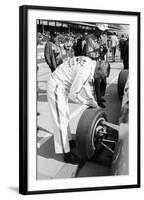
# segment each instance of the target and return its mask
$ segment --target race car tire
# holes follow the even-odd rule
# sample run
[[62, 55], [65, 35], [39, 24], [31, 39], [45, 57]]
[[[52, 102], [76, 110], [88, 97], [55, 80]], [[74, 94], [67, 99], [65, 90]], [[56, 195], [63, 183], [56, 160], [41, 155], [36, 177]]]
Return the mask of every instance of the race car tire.
[[118, 94], [120, 98], [121, 100], [124, 93], [124, 89], [128, 76], [128, 70], [122, 70], [119, 74], [117, 86]]
[[105, 112], [100, 109], [99, 110], [96, 108], [89, 108], [85, 110], [80, 119], [77, 127], [76, 134], [76, 146], [77, 152], [81, 158], [86, 159], [91, 159], [94, 155], [96, 152], [100, 150], [101, 146], [99, 145], [95, 147], [94, 144], [94, 134], [96, 129], [98, 124], [101, 120], [103, 121], [107, 121], [107, 117]]

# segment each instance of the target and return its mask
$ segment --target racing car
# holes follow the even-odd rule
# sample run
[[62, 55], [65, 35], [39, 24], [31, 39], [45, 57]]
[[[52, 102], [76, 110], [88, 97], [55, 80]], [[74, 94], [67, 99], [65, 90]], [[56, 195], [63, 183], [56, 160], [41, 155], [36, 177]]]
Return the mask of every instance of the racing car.
[[119, 125], [112, 124], [107, 121], [107, 114], [102, 109], [92, 108], [87, 108], [83, 113], [80, 118], [76, 131], [76, 141], [78, 154], [85, 160], [90, 160], [97, 156], [97, 153], [101, 153], [102, 149], [107, 150], [111, 155], [111, 165], [110, 165], [112, 169], [111, 174], [128, 174], [128, 100], [129, 102], [128, 95], [128, 88], [129, 90], [128, 81], [128, 70], [122, 70], [119, 75], [118, 80], [117, 87], [118, 95], [122, 101], [121, 112], [119, 121]]

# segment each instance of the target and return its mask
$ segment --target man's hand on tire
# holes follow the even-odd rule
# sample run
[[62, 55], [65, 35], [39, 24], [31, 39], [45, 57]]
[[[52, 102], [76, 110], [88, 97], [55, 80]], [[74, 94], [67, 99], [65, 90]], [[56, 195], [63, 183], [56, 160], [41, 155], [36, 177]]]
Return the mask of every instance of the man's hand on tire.
[[90, 107], [97, 107], [97, 102], [93, 100], [89, 100], [85, 102], [86, 105]]

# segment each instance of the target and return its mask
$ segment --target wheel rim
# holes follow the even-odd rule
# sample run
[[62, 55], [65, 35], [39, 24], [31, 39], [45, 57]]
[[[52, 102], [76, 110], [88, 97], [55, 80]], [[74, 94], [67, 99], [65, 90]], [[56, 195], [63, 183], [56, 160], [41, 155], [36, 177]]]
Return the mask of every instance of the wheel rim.
[[106, 121], [104, 117], [102, 117], [98, 119], [94, 126], [91, 139], [92, 139], [92, 146], [93, 150], [96, 150], [96, 142], [97, 144], [97, 148], [101, 146], [101, 144], [103, 137], [101, 133], [102, 133], [102, 129], [106, 127], [103, 125], [104, 120], [105, 121]]

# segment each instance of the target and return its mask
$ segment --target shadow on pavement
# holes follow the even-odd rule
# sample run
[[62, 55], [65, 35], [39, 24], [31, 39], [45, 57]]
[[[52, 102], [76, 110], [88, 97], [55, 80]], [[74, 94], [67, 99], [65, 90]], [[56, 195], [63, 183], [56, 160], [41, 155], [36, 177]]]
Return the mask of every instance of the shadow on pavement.
[[19, 193], [19, 188], [15, 186], [9, 186], [8, 189], [14, 192]]
[[56, 154], [54, 148], [54, 140], [53, 136], [46, 141], [48, 142], [46, 142], [38, 149], [37, 150], [37, 154], [41, 156], [46, 158], [47, 159], [52, 159], [63, 162], [63, 155], [61, 154]]

